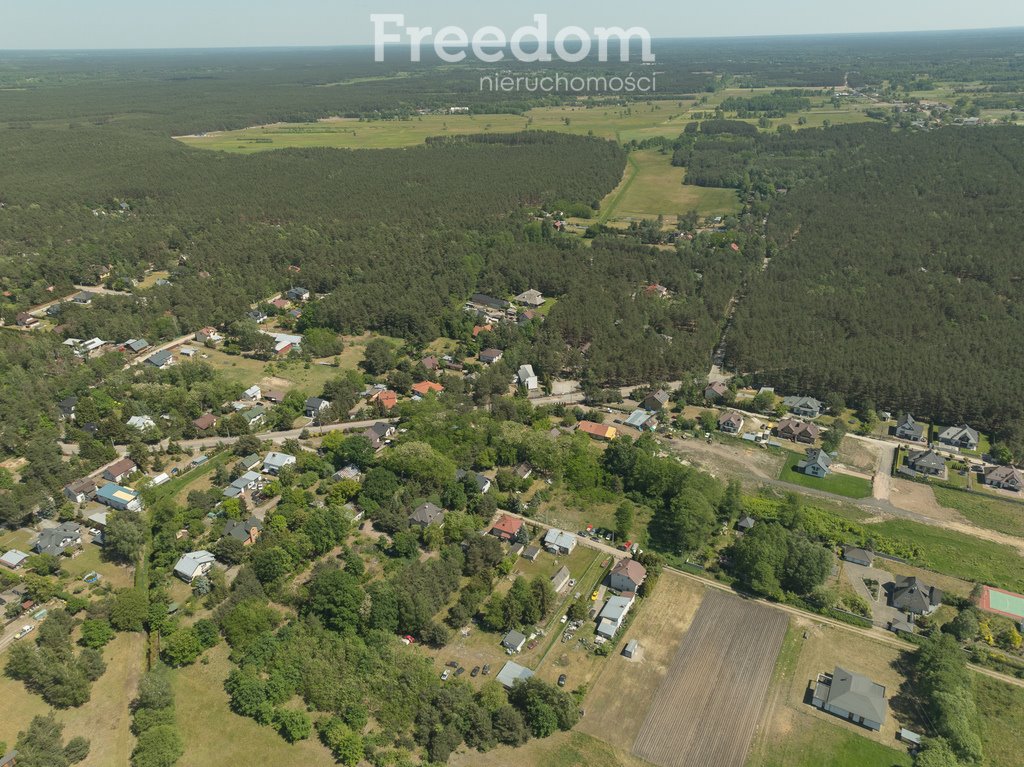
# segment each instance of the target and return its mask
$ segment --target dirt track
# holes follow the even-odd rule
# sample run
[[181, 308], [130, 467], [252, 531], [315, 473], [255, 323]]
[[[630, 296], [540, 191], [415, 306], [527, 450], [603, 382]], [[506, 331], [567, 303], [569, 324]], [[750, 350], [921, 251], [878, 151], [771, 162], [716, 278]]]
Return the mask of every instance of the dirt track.
[[633, 749], [635, 755], [661, 767], [742, 767], [761, 714], [775, 664], [788, 623], [788, 616], [781, 612], [716, 590], [707, 594], [681, 644], [667, 676], [652, 702]]

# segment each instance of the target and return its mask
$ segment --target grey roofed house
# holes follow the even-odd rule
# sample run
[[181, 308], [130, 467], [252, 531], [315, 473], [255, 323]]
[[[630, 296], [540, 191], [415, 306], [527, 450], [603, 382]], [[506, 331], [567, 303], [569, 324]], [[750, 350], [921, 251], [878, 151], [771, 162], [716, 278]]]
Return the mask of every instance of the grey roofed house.
[[521, 479], [527, 479], [533, 474], [533, 467], [527, 462], [519, 463], [514, 470], [516, 476]]
[[296, 464], [297, 460], [295, 456], [285, 453], [273, 451], [268, 453], [263, 462], [262, 468], [262, 472], [277, 475], [281, 469], [287, 466]]
[[256, 310], [248, 311], [247, 316], [248, 318], [259, 324], [265, 322], [268, 318], [266, 313], [261, 310]]
[[513, 652], [520, 652], [526, 641], [526, 636], [520, 632], [515, 630], [511, 630], [502, 639], [502, 646]]
[[559, 553], [567, 554], [573, 551], [577, 543], [576, 536], [571, 533], [553, 528], [548, 530], [543, 539], [545, 548], [553, 551]]
[[431, 502], [426, 502], [417, 507], [412, 513], [409, 518], [410, 524], [419, 526], [424, 528], [434, 524], [443, 524], [445, 511]]
[[318, 397], [310, 397], [305, 401], [304, 410], [304, 414], [308, 417], [313, 418], [331, 405], [328, 400]]
[[70, 396], [58, 402], [58, 409], [60, 410], [62, 418], [74, 418], [78, 398], [74, 396]]
[[630, 597], [626, 596], [611, 596], [607, 601], [600, 613], [599, 617], [603, 619], [608, 619], [619, 625], [632, 605], [634, 600]]
[[924, 425], [917, 422], [909, 412], [902, 416], [895, 429], [895, 436], [899, 439], [910, 441], [922, 441], [924, 437]]
[[286, 294], [288, 299], [295, 301], [305, 301], [309, 299], [310, 295], [310, 291], [302, 287], [292, 287]]
[[737, 524], [737, 529], [743, 532], [747, 532], [756, 525], [756, 520], [752, 517], [748, 515], [741, 518]]
[[348, 480], [359, 481], [362, 479], [363, 475], [362, 471], [355, 465], [349, 464], [338, 470], [332, 475], [332, 479], [336, 481]]
[[485, 494], [490, 490], [492, 483], [490, 479], [483, 475], [475, 472], [458, 469], [456, 472], [456, 480], [462, 480], [468, 476], [476, 485], [480, 494]]
[[508, 689], [510, 689], [519, 681], [524, 681], [530, 678], [534, 675], [533, 671], [518, 664], [512, 661], [508, 661], [497, 674], [496, 678], [498, 682]]
[[824, 450], [816, 448], [809, 448], [806, 453], [806, 459], [796, 464], [796, 469], [807, 475], [823, 478], [829, 473], [832, 462], [831, 458]]
[[657, 426], [658, 421], [656, 415], [650, 411], [645, 409], [637, 409], [631, 413], [624, 423], [629, 426], [642, 430], [647, 429], [653, 431]]
[[541, 292], [534, 289], [529, 289], [515, 297], [516, 303], [535, 307], [543, 305], [545, 301]]
[[29, 555], [26, 553], [16, 549], [11, 549], [0, 556], [0, 564], [7, 567], [12, 570], [17, 569], [22, 565]]
[[138, 353], [147, 349], [151, 345], [144, 339], [130, 339], [125, 344], [125, 348], [134, 353]]
[[977, 449], [979, 441], [979, 433], [974, 429], [964, 424], [957, 426], [952, 426], [945, 429], [938, 435], [938, 440], [943, 443], [955, 446], [963, 449], [972, 450]]
[[928, 586], [914, 576], [897, 577], [892, 586], [891, 602], [893, 607], [906, 612], [917, 615], [931, 614], [941, 603], [943, 594], [938, 588]]
[[648, 395], [644, 400], [642, 404], [645, 410], [660, 411], [664, 406], [668, 404], [670, 398], [669, 393], [664, 390], [659, 390]]
[[550, 579], [555, 592], [561, 592], [570, 581], [570, 572], [567, 567], [563, 566]]
[[74, 296], [72, 300], [76, 303], [84, 305], [90, 304], [95, 296], [94, 293], [87, 291], [82, 291]]
[[72, 546], [81, 544], [81, 527], [73, 522], [65, 522], [55, 527], [44, 529], [39, 534], [33, 546], [33, 550], [40, 554], [60, 555], [63, 551]]
[[249, 470], [244, 473], [229, 484], [223, 491], [223, 496], [229, 498], [235, 498], [254, 486], [261, 479], [261, 475], [255, 471]]
[[812, 703], [819, 708], [874, 730], [880, 730], [885, 720], [887, 709], [884, 687], [873, 682], [864, 676], [847, 671], [837, 666], [831, 676], [820, 675], [814, 689]]
[[925, 451], [909, 451], [907, 458], [907, 463], [910, 468], [917, 472], [929, 475], [946, 477], [947, 469], [945, 459], [933, 450], [927, 450]]
[[262, 522], [254, 516], [250, 516], [250, 518], [244, 521], [230, 520], [225, 526], [223, 534], [226, 537], [231, 537], [245, 544], [253, 543], [262, 531], [263, 527]]
[[244, 471], [251, 471], [261, 464], [261, 459], [259, 455], [254, 453], [240, 459], [237, 464]]
[[1024, 482], [1024, 478], [1020, 470], [1012, 466], [997, 466], [988, 468], [985, 472], [985, 483], [994, 487], [1016, 491], [1020, 491]]
[[494, 309], [505, 310], [511, 305], [508, 301], [477, 293], [470, 298], [469, 303]]
[[205, 549], [184, 554], [177, 562], [174, 567], [174, 574], [186, 582], [190, 583], [196, 578], [207, 574], [215, 562], [215, 556]]
[[811, 418], [816, 418], [821, 412], [823, 405], [820, 401], [812, 397], [802, 396], [792, 396], [783, 398], [783, 405], [795, 414]]
[[170, 351], [163, 350], [155, 353], [146, 359], [146, 362], [154, 367], [161, 368], [165, 367], [173, 362], [173, 356]]
[[847, 561], [867, 567], [872, 566], [874, 555], [873, 553], [863, 548], [848, 546], [843, 546], [843, 559]]
[[395, 428], [392, 424], [385, 422], [376, 422], [365, 430], [361, 435], [369, 440], [371, 444], [375, 449], [379, 449], [383, 444], [385, 439], [394, 434]]
[[481, 350], [478, 355], [478, 359], [485, 364], [492, 364], [500, 360], [503, 355], [503, 351], [493, 348], [486, 348], [488, 349]]

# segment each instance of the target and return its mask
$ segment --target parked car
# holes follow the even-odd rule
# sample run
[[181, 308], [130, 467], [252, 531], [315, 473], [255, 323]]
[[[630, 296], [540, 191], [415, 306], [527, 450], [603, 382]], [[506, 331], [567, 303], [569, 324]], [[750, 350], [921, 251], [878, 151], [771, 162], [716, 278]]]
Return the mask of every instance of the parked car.
[[465, 669], [464, 667], [460, 667], [456, 670], [455, 675], [456, 677], [461, 676], [464, 672], [465, 674]]
[[446, 663], [446, 666], [451, 668], [456, 669], [460, 666], [458, 662], [454, 660], [451, 660]]
[[449, 678], [451, 671], [447, 668], [442, 671], [441, 676], [441, 681], [445, 681]]
[[485, 664], [482, 669], [482, 674], [486, 676], [487, 675], [489, 675], [491, 669], [490, 664]]
[[599, 592], [600, 591], [596, 590], [592, 593], [591, 597], [591, 601], [596, 601], [598, 598]]
[[559, 677], [557, 682], [559, 687], [565, 687], [567, 680], [567, 675], [563, 673]]
[[480, 673], [480, 667], [478, 666], [474, 666], [470, 673], [470, 676], [474, 678]]

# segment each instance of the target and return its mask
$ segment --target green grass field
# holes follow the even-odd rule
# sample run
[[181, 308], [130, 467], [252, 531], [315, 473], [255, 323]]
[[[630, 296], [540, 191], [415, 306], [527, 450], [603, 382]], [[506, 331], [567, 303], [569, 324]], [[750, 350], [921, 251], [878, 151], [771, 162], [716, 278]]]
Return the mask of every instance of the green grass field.
[[816, 721], [814, 727], [802, 728], [784, 741], [778, 742], [771, 748], [767, 748], [755, 759], [748, 760], [747, 767], [908, 767], [913, 763], [910, 756], [829, 723]]
[[973, 675], [975, 700], [981, 717], [981, 730], [986, 763], [992, 767], [1015, 767], [1021, 763], [1021, 755], [1024, 751], [1024, 688], [1015, 687], [979, 674]]
[[795, 469], [796, 465], [804, 458], [804, 454], [790, 453], [778, 476], [781, 481], [852, 498], [864, 498], [871, 495], [871, 483], [863, 478], [834, 472], [821, 479], [807, 475]]
[[995, 497], [990, 497], [975, 493], [962, 492], [942, 487], [934, 487], [935, 498], [940, 505], [956, 510], [976, 525], [1010, 535], [1024, 537], [1024, 504]]
[[880, 534], [921, 548], [921, 555], [912, 563], [923, 567], [969, 581], [987, 583], [1016, 592], [1024, 591], [1024, 570], [1021, 557], [1013, 547], [983, 540], [944, 529], [907, 520], [891, 520], [868, 527]]

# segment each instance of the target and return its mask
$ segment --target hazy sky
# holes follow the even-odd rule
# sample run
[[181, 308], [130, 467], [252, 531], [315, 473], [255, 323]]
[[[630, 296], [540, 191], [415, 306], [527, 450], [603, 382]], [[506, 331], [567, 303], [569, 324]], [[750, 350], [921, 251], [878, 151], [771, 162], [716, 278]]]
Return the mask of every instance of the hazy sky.
[[862, 0], [853, 3], [834, 0], [734, 0], [723, 2], [664, 0], [556, 0], [516, 2], [490, 2], [463, 0], [138, 0], [120, 3], [95, 0], [0, 0], [0, 49], [154, 48], [371, 44], [372, 36], [371, 13], [405, 13], [407, 25], [440, 27], [451, 23], [471, 31], [490, 24], [510, 32], [531, 22], [533, 13], [548, 13], [554, 31], [569, 24], [591, 29], [596, 26], [644, 26], [656, 37], [727, 36], [892, 31], [1024, 26], [1024, 2], [1017, 0]]

